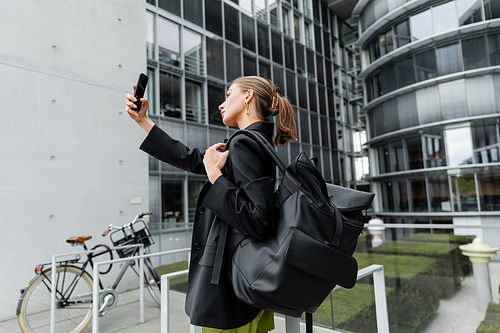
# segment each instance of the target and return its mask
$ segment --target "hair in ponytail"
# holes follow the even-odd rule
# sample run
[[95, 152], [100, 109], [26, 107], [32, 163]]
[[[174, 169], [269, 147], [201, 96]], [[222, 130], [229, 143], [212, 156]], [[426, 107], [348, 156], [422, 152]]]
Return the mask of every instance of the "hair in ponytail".
[[254, 94], [256, 109], [258, 116], [264, 120], [269, 121], [272, 116], [278, 115], [278, 119], [276, 123], [276, 135], [274, 141], [275, 145], [280, 146], [284, 145], [290, 141], [295, 141], [297, 134], [294, 111], [291, 104], [287, 98], [275, 92], [277, 87], [270, 81], [258, 76], [245, 76], [234, 80], [232, 84], [236, 84], [244, 91], [253, 90]]

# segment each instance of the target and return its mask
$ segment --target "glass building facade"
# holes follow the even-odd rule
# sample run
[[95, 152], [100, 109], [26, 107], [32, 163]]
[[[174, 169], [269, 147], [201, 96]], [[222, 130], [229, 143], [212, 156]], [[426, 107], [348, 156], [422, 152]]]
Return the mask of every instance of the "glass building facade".
[[360, 19], [358, 45], [361, 50], [362, 69], [358, 77], [364, 81], [364, 106], [361, 111], [366, 117], [373, 189], [377, 193], [375, 213], [387, 222], [412, 223], [448, 223], [459, 224], [474, 223], [485, 224], [495, 216], [500, 216], [500, 167], [499, 152], [500, 84], [500, 1], [487, 0], [420, 1], [388, 0], [373, 1], [358, 3], [352, 14]]
[[[246, 75], [258, 75], [272, 80], [279, 88], [279, 92], [289, 98], [295, 110], [299, 140], [278, 149], [280, 156], [288, 163], [302, 151], [319, 158], [321, 171], [328, 182], [369, 191], [370, 185], [365, 179], [369, 174], [367, 152], [361, 148], [367, 137], [363, 122], [358, 115], [362, 105], [362, 82], [356, 79], [361, 67], [360, 55], [354, 44], [358, 32], [355, 23], [344, 21], [321, 0], [255, 0], [251, 1], [225, 0], [148, 0], [146, 6], [148, 71], [150, 78], [147, 95], [150, 101], [149, 116], [163, 129], [189, 146], [203, 149], [228, 137], [234, 130], [223, 125], [218, 108], [225, 98], [225, 92], [235, 78]], [[197, 196], [206, 178], [184, 172], [150, 157], [149, 165], [150, 183], [150, 207], [154, 214], [151, 221], [163, 230], [185, 228], [193, 221]]]

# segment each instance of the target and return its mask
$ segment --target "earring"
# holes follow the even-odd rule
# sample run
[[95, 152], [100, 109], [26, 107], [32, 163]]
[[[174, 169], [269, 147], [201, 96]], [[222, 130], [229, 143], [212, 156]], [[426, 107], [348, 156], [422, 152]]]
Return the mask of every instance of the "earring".
[[249, 115], [250, 115], [250, 113], [249, 106], [247, 102], [244, 102], [244, 105], [246, 110], [246, 114]]

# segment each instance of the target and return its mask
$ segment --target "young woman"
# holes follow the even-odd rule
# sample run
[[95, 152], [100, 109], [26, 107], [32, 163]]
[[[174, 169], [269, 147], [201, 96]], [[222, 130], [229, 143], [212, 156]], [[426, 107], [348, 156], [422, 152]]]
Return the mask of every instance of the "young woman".
[[[274, 201], [275, 165], [255, 141], [244, 135], [236, 135], [224, 151], [225, 143], [214, 144], [204, 152], [187, 147], [157, 127], [147, 115], [148, 101], [143, 97], [140, 112], [133, 111], [135, 99], [132, 95], [126, 94], [126, 109], [130, 117], [138, 123], [148, 134], [140, 149], [160, 160], [182, 169], [198, 174], [206, 174], [209, 180], [202, 189], [198, 199], [193, 230], [189, 276], [185, 308], [192, 324], [203, 327], [203, 333], [220, 332], [243, 333], [266, 332], [274, 329], [273, 313], [251, 307], [238, 300], [232, 288], [229, 276], [223, 268], [219, 276], [214, 268], [219, 261], [225, 268], [233, 249], [228, 245], [224, 250], [224, 244], [236, 244], [246, 236], [264, 238], [272, 231], [275, 212]], [[249, 76], [236, 79], [227, 91], [225, 101], [218, 107], [225, 125], [260, 132], [271, 144], [275, 125], [270, 119], [277, 114], [275, 144], [282, 145], [296, 139], [296, 127], [293, 109], [287, 99], [279, 95], [273, 83], [261, 77]], [[222, 231], [224, 223], [229, 225], [227, 235]]]

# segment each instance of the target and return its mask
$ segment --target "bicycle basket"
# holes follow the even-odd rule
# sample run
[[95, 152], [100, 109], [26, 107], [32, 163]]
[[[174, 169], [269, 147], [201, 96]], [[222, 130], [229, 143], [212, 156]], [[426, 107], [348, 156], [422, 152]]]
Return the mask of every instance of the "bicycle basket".
[[[140, 220], [136, 222], [136, 224], [132, 225], [132, 234], [126, 234], [124, 230], [118, 230], [114, 232], [110, 235], [110, 239], [115, 247], [118, 247], [126, 245], [138, 244], [140, 243], [144, 244], [144, 248], [147, 248], [153, 244], [154, 244], [154, 240], [152, 238], [148, 228], [144, 221]], [[133, 248], [117, 249], [116, 250], [120, 258], [130, 257], [138, 248]], [[143, 225], [138, 225], [139, 222]], [[121, 238], [117, 239], [116, 238], [121, 236]]]

